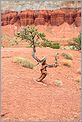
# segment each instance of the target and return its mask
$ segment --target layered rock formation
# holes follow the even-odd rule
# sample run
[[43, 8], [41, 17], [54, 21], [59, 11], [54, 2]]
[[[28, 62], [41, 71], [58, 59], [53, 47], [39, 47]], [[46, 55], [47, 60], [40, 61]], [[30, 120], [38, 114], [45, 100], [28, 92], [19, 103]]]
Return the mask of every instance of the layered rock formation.
[[31, 24], [38, 25], [42, 25], [49, 24], [53, 26], [53, 25], [58, 26], [64, 23], [65, 22], [71, 25], [72, 24], [74, 23], [77, 27], [81, 25], [81, 10], [79, 9], [80, 10], [72, 9], [61, 9], [57, 10], [27, 10], [19, 12], [14, 11], [10, 11], [2, 13], [1, 14], [1, 18], [2, 24], [1, 22], [2, 26], [4, 26], [10, 24], [18, 24], [20, 26], [33, 25]]

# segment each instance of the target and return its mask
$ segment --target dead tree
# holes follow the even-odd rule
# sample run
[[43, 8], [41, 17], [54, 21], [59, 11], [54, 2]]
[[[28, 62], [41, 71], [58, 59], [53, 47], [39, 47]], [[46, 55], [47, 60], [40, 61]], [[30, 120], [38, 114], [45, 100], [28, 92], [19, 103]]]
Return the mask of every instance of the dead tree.
[[40, 72], [41, 70], [41, 75], [37, 80], [38, 82], [42, 82], [43, 80], [47, 75], [47, 68], [50, 68], [55, 67], [55, 69], [58, 65], [58, 52], [55, 56], [55, 60], [54, 64], [47, 64], [46, 59], [46, 57], [45, 57], [41, 59], [40, 59], [35, 55], [36, 53], [35, 43], [33, 41], [33, 48], [32, 57], [39, 63], [37, 64], [41, 63], [42, 66], [41, 67]]
[[32, 57], [37, 61], [37, 66], [40, 62], [41, 63], [41, 67], [40, 72], [41, 70], [41, 75], [37, 80], [38, 82], [42, 82], [43, 80], [47, 75], [47, 68], [56, 67], [58, 66], [58, 60], [57, 62], [58, 56], [57, 58], [58, 54], [55, 55], [55, 60], [54, 64], [47, 64], [46, 59], [47, 61], [46, 57], [44, 57], [41, 59], [39, 59], [36, 55], [36, 42], [40, 40], [40, 39], [46, 41], [46, 39], [44, 33], [42, 33], [38, 32], [36, 28], [35, 27], [31, 27], [27, 26], [29, 27], [24, 28], [24, 30], [18, 33], [17, 32], [17, 36], [21, 38], [23, 40], [27, 39], [25, 40], [28, 41], [32, 47], [33, 49], [32, 53]]

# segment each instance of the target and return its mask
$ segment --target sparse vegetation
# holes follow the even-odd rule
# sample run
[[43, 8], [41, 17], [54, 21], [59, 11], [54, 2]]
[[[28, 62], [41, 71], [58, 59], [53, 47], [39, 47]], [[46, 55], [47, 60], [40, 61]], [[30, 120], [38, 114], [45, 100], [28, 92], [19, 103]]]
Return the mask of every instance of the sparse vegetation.
[[26, 44], [30, 44], [25, 47], [30, 48], [31, 48], [33, 44], [33, 38], [35, 40], [35, 44], [37, 47], [41, 47], [41, 46], [45, 47], [49, 47], [55, 49], [59, 49], [60, 48], [60, 44], [58, 42], [48, 41], [50, 40], [46, 39], [46, 35], [44, 33], [40, 32], [38, 32], [38, 30], [34, 27], [36, 26], [28, 26], [26, 27], [21, 31], [16, 34], [16, 38], [15, 36], [14, 38], [10, 40], [10, 44], [15, 45], [16, 43], [16, 46], [19, 42], [24, 41], [28, 43]]
[[62, 62], [64, 66], [71, 67], [72, 63], [72, 61], [70, 60], [64, 59]]
[[72, 46], [72, 49], [81, 50], [81, 33], [78, 37], [73, 39], [69, 44], [69, 46]]
[[16, 36], [12, 38], [9, 40], [10, 44], [9, 42], [10, 46], [17, 45], [21, 42], [21, 39], [16, 37]]
[[63, 84], [61, 80], [55, 80], [55, 85], [58, 86], [62, 86]]
[[[53, 64], [47, 64], [46, 61], [46, 57], [44, 57], [41, 59], [39, 59], [36, 55], [36, 49], [37, 43], [40, 47], [41, 46], [43, 41], [46, 42], [47, 41], [48, 42], [48, 46], [51, 46], [53, 48], [57, 48], [57, 44], [55, 45], [53, 45], [50, 43], [49, 42], [45, 37], [46, 37], [44, 33], [38, 32], [38, 30], [34, 27], [36, 26], [28, 26], [26, 27], [21, 31], [18, 33], [17, 32], [17, 37], [21, 38], [21, 40], [24, 40], [30, 44], [30, 47], [31, 45], [33, 49], [32, 52], [32, 57], [39, 63], [37, 64], [41, 63], [42, 66], [40, 72], [41, 70], [41, 76], [36, 80], [39, 82], [40, 82], [46, 77], [47, 73], [47, 69], [45, 68], [49, 67], [47, 68], [55, 67], [55, 69], [58, 65], [58, 53], [56, 53], [56, 55], [54, 57], [55, 59]], [[27, 66], [28, 68], [28, 65]]]
[[34, 68], [34, 64], [30, 61], [24, 58], [20, 57], [14, 57], [13, 60], [13, 62], [19, 64], [24, 67], [32, 69]]
[[16, 34], [17, 37], [22, 39], [20, 40], [23, 41], [27, 41], [25, 42], [29, 43], [29, 47], [32, 47], [33, 43], [33, 40], [36, 46], [40, 46], [42, 41], [46, 40], [46, 38], [44, 37], [46, 37], [44, 33], [38, 32], [38, 30], [34, 27], [36, 26], [28, 26], [26, 27], [21, 31]]
[[77, 50], [75, 46], [71, 45], [69, 45], [67, 46], [61, 47], [61, 49], [67, 50], [71, 49], [72, 50]]
[[42, 44], [43, 47], [49, 47], [55, 49], [59, 49], [60, 48], [60, 44], [57, 42], [58, 43], [54, 42], [53, 42], [46, 40], [44, 40], [44, 42]]
[[73, 56], [71, 54], [67, 53], [62, 53], [62, 54], [64, 58], [69, 60], [73, 60]]

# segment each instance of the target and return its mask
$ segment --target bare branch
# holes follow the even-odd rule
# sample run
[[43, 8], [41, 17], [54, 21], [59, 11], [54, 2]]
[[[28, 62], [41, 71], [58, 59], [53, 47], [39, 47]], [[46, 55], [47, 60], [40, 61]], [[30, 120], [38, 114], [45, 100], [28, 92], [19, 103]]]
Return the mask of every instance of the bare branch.
[[48, 69], [49, 68], [56, 67], [58, 66], [58, 55], [60, 54], [56, 53], [55, 58], [55, 63], [53, 64], [47, 64]]
[[35, 44], [33, 40], [33, 49], [32, 56], [38, 63], [42, 63], [46, 58], [47, 57], [43, 57], [42, 59], [40, 59], [35, 55], [36, 51]]

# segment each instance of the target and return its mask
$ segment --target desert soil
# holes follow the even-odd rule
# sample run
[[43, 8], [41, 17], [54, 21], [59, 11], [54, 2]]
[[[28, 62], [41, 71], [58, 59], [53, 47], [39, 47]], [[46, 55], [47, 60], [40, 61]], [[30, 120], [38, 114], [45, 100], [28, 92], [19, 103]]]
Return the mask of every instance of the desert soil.
[[[80, 90], [81, 90], [80, 86], [80, 82], [76, 82], [77, 77], [80, 77], [80, 74], [77, 73], [77, 71], [80, 67], [80, 53], [79, 51], [65, 50], [57, 49], [59, 50], [47, 48], [37, 48], [37, 53], [38, 57], [46, 56], [47, 58], [47, 63], [53, 63], [54, 59], [54, 54], [55, 52], [59, 52], [59, 67], [55, 68], [48, 68], [48, 74], [46, 78], [44, 79], [44, 83], [48, 85], [46, 87], [45, 85], [35, 82], [34, 78], [35, 79], [37, 79], [40, 75], [40, 65], [37, 66], [33, 69], [31, 69], [25, 68], [13, 62], [13, 57], [18, 56], [23, 57], [29, 59], [34, 63], [37, 64], [31, 56], [32, 49], [30, 48], [2, 48], [1, 53], [2, 51], [2, 79], [1, 84], [2, 82], [2, 90], [1, 88], [2, 96], [2, 119], [7, 120], [80, 120]], [[71, 67], [67, 67], [62, 64], [63, 56], [61, 55], [63, 52], [72, 54], [73, 56], [72, 65]], [[57, 80], [57, 79], [62, 81], [62, 86], [56, 86], [55, 84], [55, 80]]]

